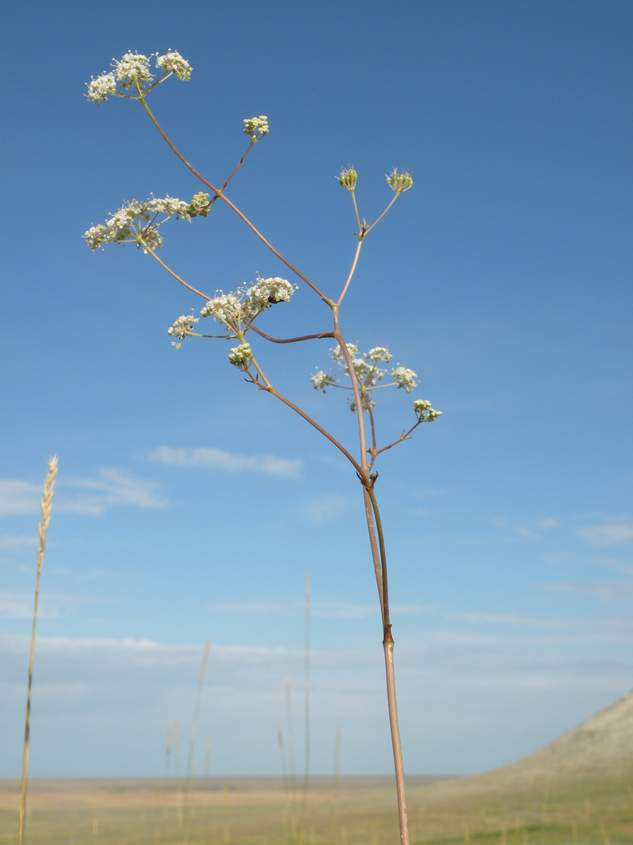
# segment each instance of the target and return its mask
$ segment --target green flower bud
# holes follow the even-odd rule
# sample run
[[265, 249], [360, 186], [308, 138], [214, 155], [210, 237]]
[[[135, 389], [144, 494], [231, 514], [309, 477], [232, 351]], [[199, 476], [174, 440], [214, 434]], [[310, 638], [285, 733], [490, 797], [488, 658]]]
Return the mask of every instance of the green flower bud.
[[189, 212], [191, 217], [200, 216], [207, 216], [209, 212], [210, 196], [208, 193], [200, 191], [193, 195], [189, 207]]
[[387, 182], [394, 192], [399, 194], [408, 190], [413, 186], [413, 178], [410, 172], [406, 171], [399, 171], [395, 167], [386, 177]]
[[355, 190], [357, 183], [358, 175], [356, 170], [352, 167], [341, 170], [338, 177], [338, 181], [340, 186], [351, 192]]

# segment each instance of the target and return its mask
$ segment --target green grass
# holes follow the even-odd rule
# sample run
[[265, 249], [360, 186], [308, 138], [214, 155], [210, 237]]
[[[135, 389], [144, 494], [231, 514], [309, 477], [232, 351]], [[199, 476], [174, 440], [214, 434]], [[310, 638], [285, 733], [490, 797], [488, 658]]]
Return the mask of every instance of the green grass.
[[[174, 781], [34, 781], [31, 788], [28, 834], [28, 845], [240, 845], [395, 845], [399, 842], [393, 785], [387, 778], [345, 779], [338, 788], [333, 780], [316, 778], [304, 809], [299, 788], [293, 798], [275, 779], [195, 780], [183, 814], [180, 794], [184, 784]], [[633, 844], [632, 779], [629, 775], [551, 783], [543, 779], [529, 786], [474, 779], [430, 782], [410, 779], [409, 796], [412, 843], [431, 845], [625, 845]], [[15, 843], [17, 812], [17, 785], [5, 781], [0, 786], [0, 843]]]

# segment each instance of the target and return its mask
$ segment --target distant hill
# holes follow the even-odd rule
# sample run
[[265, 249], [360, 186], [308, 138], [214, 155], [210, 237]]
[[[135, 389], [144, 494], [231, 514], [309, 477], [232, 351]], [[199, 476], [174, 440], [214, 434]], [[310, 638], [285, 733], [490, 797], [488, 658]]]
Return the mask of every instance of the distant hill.
[[626, 695], [540, 750], [508, 766], [477, 776], [474, 780], [488, 783], [492, 780], [505, 782], [509, 785], [518, 785], [544, 779], [571, 779], [592, 777], [617, 776], [628, 770], [633, 771], [633, 690]]

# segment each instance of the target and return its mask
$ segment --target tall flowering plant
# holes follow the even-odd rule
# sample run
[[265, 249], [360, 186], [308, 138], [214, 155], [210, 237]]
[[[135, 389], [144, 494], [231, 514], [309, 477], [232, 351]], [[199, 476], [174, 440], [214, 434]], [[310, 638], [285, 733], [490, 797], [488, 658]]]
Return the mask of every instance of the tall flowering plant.
[[[359, 482], [376, 580], [382, 625], [388, 711], [394, 764], [401, 844], [408, 845], [409, 840], [402, 754], [397, 707], [394, 662], [394, 642], [390, 611], [386, 546], [376, 490], [378, 475], [375, 468], [380, 455], [409, 439], [422, 424], [433, 422], [442, 414], [427, 399], [413, 398], [411, 425], [395, 440], [382, 443], [377, 436], [376, 409], [378, 391], [391, 388], [411, 395], [418, 383], [416, 371], [401, 365], [392, 366], [392, 355], [388, 347], [375, 346], [362, 353], [355, 344], [345, 341], [341, 321], [341, 312], [367, 238], [405, 192], [414, 186], [411, 173], [394, 169], [385, 177], [392, 196], [371, 224], [361, 215], [356, 190], [359, 176], [353, 167], [340, 171], [338, 183], [350, 196], [356, 223], [355, 246], [351, 264], [337, 295], [329, 296], [277, 248], [227, 194], [228, 187], [253, 150], [269, 133], [269, 120], [265, 114], [244, 119], [243, 130], [249, 144], [223, 183], [215, 185], [190, 163], [159, 122], [148, 102], [151, 93], [170, 78], [188, 82], [192, 72], [191, 64], [176, 51], [150, 56], [130, 51], [112, 62], [112, 68], [87, 82], [86, 96], [90, 102], [101, 103], [113, 97], [138, 102], [164, 141], [189, 172], [204, 188], [187, 200], [168, 196], [129, 201], [102, 223], [89, 228], [83, 235], [87, 246], [94, 251], [108, 244], [134, 244], [161, 266], [173, 279], [204, 301], [198, 316], [190, 314], [178, 316], [167, 330], [177, 349], [189, 338], [211, 338], [232, 341], [227, 361], [243, 374], [244, 380], [258, 391], [281, 402], [326, 438], [351, 466]], [[218, 291], [211, 295], [189, 283], [159, 255], [165, 225], [175, 219], [190, 220], [207, 216], [217, 201], [224, 203], [290, 272], [293, 278], [310, 289], [325, 306], [330, 317], [330, 327], [317, 333], [281, 338], [273, 336], [260, 327], [266, 312], [278, 303], [291, 301], [297, 285], [281, 277], [256, 277], [252, 283], [228, 292]], [[250, 340], [254, 338], [276, 344], [293, 344], [328, 338], [333, 342], [331, 370], [318, 369], [311, 377], [312, 387], [321, 392], [337, 389], [347, 391], [349, 406], [357, 421], [357, 447], [348, 447], [269, 380]], [[210, 320], [217, 327], [210, 333], [201, 330]]]

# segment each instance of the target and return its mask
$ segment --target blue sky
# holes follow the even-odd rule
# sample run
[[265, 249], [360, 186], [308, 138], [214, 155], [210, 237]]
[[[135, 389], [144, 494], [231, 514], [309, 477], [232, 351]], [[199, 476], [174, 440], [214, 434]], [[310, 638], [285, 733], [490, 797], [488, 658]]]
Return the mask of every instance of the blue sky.
[[[314, 580], [314, 769], [332, 771], [336, 729], [342, 729], [345, 772], [390, 771], [375, 590], [356, 480], [332, 448], [271, 398], [255, 393], [225, 361], [226, 347], [200, 341], [172, 349], [165, 327], [197, 304], [147, 257], [127, 246], [90, 254], [80, 234], [131, 197], [169, 193], [187, 198], [199, 187], [165, 148], [138, 106], [116, 101], [94, 106], [83, 98], [84, 83], [126, 50], [182, 52], [195, 66], [191, 83], [165, 85], [153, 95], [153, 107], [176, 141], [210, 178], [222, 180], [244, 148], [243, 117], [268, 113], [272, 130], [234, 182], [230, 195], [298, 265], [331, 294], [339, 288], [354, 250], [352, 210], [335, 177], [342, 166], [357, 167], [362, 212], [373, 217], [389, 197], [383, 174], [395, 166], [411, 169], [416, 183], [369, 239], [342, 318], [346, 337], [364, 347], [383, 344], [421, 376], [420, 394], [445, 412], [441, 420], [383, 458], [378, 486], [389, 544], [406, 764], [410, 772], [467, 772], [502, 764], [530, 751], [630, 689], [632, 685], [633, 514], [630, 196], [633, 184], [630, 38], [633, 13], [628, 3], [323, 3], [159, 4], [96, 20], [77, 4], [32, 4], [5, 12], [7, 65], [13, 71], [3, 90], [4, 238], [0, 500], [0, 714], [3, 748], [0, 777], [17, 774], [39, 490], [49, 454], [60, 454], [60, 474], [44, 579], [34, 707], [32, 770], [35, 775], [161, 774], [167, 722], [179, 721], [186, 736], [203, 642], [213, 641], [201, 731], [211, 741], [213, 773], [278, 773], [277, 724], [285, 725], [284, 686], [291, 683], [298, 756], [300, 751], [304, 576]], [[193, 283], [212, 291], [270, 275], [290, 275], [227, 210], [217, 206], [208, 219], [168, 226], [163, 256]], [[308, 381], [316, 366], [328, 368], [328, 341], [285, 348], [257, 347], [272, 381], [352, 445], [354, 419], [338, 395], [317, 395]], [[301, 287], [291, 304], [264, 316], [266, 328], [280, 335], [325, 329], [328, 313], [307, 289]], [[379, 424], [385, 438], [398, 435], [411, 417], [410, 398], [397, 394], [380, 402]], [[191, 465], [177, 466], [163, 447], [182, 450]]]

